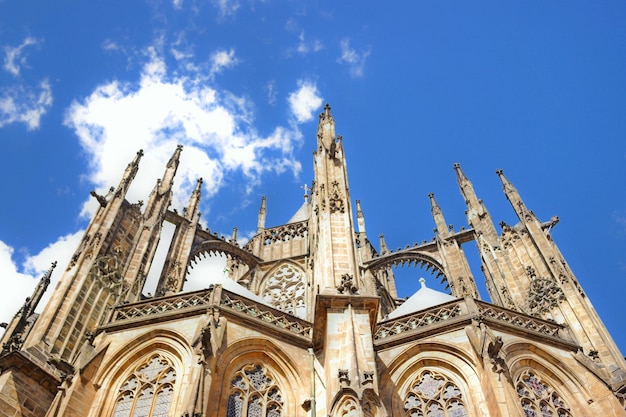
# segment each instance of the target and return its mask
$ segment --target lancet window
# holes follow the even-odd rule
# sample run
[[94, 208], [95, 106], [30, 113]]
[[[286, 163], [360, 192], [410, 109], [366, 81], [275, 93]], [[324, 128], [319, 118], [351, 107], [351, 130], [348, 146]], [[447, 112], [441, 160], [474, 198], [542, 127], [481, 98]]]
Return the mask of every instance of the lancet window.
[[516, 387], [525, 416], [530, 417], [572, 417], [569, 408], [561, 398], [557, 392], [533, 373], [529, 371], [525, 371], [518, 377]]
[[283, 411], [283, 402], [281, 390], [271, 376], [271, 373], [264, 366], [255, 364], [244, 367], [236, 373], [234, 377], [231, 381], [226, 414], [227, 417], [279, 417], [284, 416]]
[[444, 375], [431, 370], [424, 370], [414, 380], [404, 402], [405, 416], [410, 417], [464, 417], [468, 416], [463, 397], [461, 392], [457, 385]]
[[167, 417], [170, 404], [172, 399], [176, 377], [176, 373], [170, 361], [162, 355], [154, 355], [150, 359], [138, 366], [122, 385], [117, 394], [116, 404], [113, 417]]
[[269, 304], [280, 310], [301, 318], [306, 318], [305, 293], [305, 284], [304, 273], [296, 267], [290, 264], [283, 264], [276, 269], [269, 277], [264, 280], [260, 293], [264, 300]]

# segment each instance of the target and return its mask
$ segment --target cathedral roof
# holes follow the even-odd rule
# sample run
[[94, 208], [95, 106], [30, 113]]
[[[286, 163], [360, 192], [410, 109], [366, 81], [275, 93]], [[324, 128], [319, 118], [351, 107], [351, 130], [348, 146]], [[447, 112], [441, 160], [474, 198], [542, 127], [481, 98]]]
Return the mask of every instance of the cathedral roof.
[[244, 297], [256, 302], [268, 306], [275, 308], [264, 300], [264, 299], [233, 280], [227, 277], [223, 276], [214, 275], [207, 279], [207, 283], [215, 285], [221, 285], [223, 289]]
[[287, 224], [299, 222], [304, 221], [309, 219], [309, 207], [310, 205], [308, 201], [305, 201], [302, 205], [298, 210], [291, 218], [287, 223]]
[[388, 315], [388, 320], [409, 314], [457, 299], [449, 294], [426, 287], [425, 280], [424, 278], [420, 278], [421, 288], [400, 306]]

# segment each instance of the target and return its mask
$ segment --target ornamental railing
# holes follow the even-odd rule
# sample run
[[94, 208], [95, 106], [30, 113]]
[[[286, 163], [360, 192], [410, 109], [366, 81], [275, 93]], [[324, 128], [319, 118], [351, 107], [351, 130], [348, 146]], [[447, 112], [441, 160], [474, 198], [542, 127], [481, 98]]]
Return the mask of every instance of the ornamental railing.
[[463, 300], [454, 301], [392, 320], [379, 323], [374, 336], [374, 341], [379, 340], [402, 334], [408, 332], [414, 331], [446, 322], [462, 315], [464, 304]]
[[225, 307], [244, 315], [263, 321], [263, 322], [305, 337], [310, 338], [312, 331], [312, 327], [310, 323], [304, 320], [299, 319], [296, 317], [278, 310], [256, 303], [244, 297], [239, 296], [231, 292], [223, 291], [220, 302], [220, 307]]
[[479, 315], [484, 318], [488, 318], [500, 322], [506, 323], [522, 329], [539, 333], [548, 336], [565, 339], [562, 335], [563, 326], [556, 323], [544, 320], [523, 314], [487, 303], [482, 301], [474, 300], [478, 308]]
[[163, 313], [180, 312], [187, 310], [201, 308], [206, 308], [210, 306], [213, 287], [199, 292], [188, 293], [152, 299], [132, 304], [124, 305], [117, 307], [113, 322], [116, 322], [130, 319], [141, 318]]
[[494, 326], [503, 326], [515, 331], [516, 329], [527, 333], [533, 333], [541, 337], [548, 337], [560, 343], [574, 346], [573, 340], [564, 326], [557, 323], [530, 316], [523, 313], [517, 312], [482, 301], [466, 298], [468, 299], [456, 300], [391, 320], [378, 323], [374, 335], [374, 339], [377, 344], [383, 344], [394, 343], [407, 337], [413, 337], [423, 334], [430, 334], [446, 326], [454, 327], [468, 323], [472, 320], [483, 320]]
[[[112, 327], [123, 326], [127, 324], [154, 320], [158, 316], [186, 316], [196, 314], [203, 314], [208, 308], [217, 307], [225, 311], [230, 311], [248, 318], [260, 321], [267, 325], [308, 338], [311, 337], [312, 327], [310, 323], [289, 314], [223, 289], [216, 295], [216, 287], [211, 286], [209, 289], [188, 293], [151, 299], [131, 304], [123, 305], [116, 308], [112, 322], [105, 327]], [[219, 297], [219, 301], [215, 298]]]

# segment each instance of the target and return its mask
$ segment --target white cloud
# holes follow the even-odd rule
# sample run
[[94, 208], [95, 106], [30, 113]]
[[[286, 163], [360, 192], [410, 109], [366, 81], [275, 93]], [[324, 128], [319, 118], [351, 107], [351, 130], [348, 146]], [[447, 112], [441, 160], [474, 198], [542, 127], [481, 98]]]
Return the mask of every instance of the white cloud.
[[268, 104], [272, 105], [276, 104], [277, 97], [276, 86], [276, 82], [275, 80], [271, 80], [265, 85], [265, 89], [267, 92], [267, 100]]
[[21, 67], [26, 65], [26, 58], [23, 54], [23, 50], [27, 47], [38, 43], [36, 39], [31, 37], [26, 37], [20, 46], [14, 47], [6, 46], [3, 48], [5, 53], [4, 62], [3, 68], [8, 72], [15, 76], [20, 76]]
[[323, 45], [320, 40], [316, 39], [310, 40], [306, 40], [305, 37], [304, 31], [301, 31], [299, 38], [299, 42], [296, 48], [296, 51], [301, 54], [304, 55], [310, 52], [317, 52], [323, 49]]
[[210, 75], [212, 76], [218, 73], [223, 69], [232, 67], [238, 63], [238, 60], [235, 56], [235, 51], [232, 49], [228, 50], [230, 51], [222, 50], [214, 52], [211, 56], [211, 62]]
[[176, 9], [181, 9], [182, 7], [183, 0], [173, 0], [173, 7]]
[[71, 235], [63, 236], [34, 256], [28, 256], [22, 265], [18, 266], [11, 258], [15, 250], [0, 240], [0, 267], [2, 271], [3, 289], [0, 293], [0, 322], [9, 322], [24, 302], [26, 298], [31, 296], [34, 289], [40, 279], [50, 267], [53, 261], [58, 261], [57, 266], [53, 272], [51, 282], [36, 311], [40, 312], [47, 302], [71, 257], [77, 247], [83, 235], [82, 230]]
[[314, 83], [302, 81], [299, 81], [299, 88], [288, 96], [288, 100], [291, 111], [299, 123], [307, 122], [313, 119], [314, 111], [322, 105], [322, 99], [319, 95], [317, 87]]
[[[266, 172], [280, 173], [291, 170], [296, 176], [302, 167], [292, 154], [303, 138], [296, 124], [312, 119], [310, 113], [322, 103], [313, 84], [301, 83], [297, 91], [290, 96], [296, 119], [287, 122], [288, 127], [276, 126], [268, 135], [260, 135], [253, 126], [254, 116], [252, 103], [209, 84], [209, 79], [199, 72], [180, 75], [170, 75], [162, 59], [151, 48], [148, 52], [149, 61], [145, 64], [139, 84], [134, 85], [115, 81], [99, 86], [86, 99], [72, 103], [66, 114], [65, 124], [75, 131], [90, 163], [89, 169], [84, 178], [102, 192], [116, 185], [126, 165], [140, 148], [145, 152], [139, 172], [127, 196], [130, 201], [145, 200], [178, 144], [184, 147], [175, 183], [173, 207], [179, 209], [185, 205], [198, 176], [204, 177], [204, 195], [210, 197], [222, 187], [224, 176], [235, 171], [241, 171], [247, 179], [247, 190], [254, 188]], [[93, 202], [83, 208], [84, 214], [93, 213]], [[234, 57], [227, 52], [222, 64], [230, 62]]]
[[364, 76], [364, 68], [366, 59], [370, 56], [370, 50], [358, 51], [350, 47], [350, 41], [347, 39], [340, 41], [341, 55], [337, 60], [339, 63], [348, 65], [351, 76], [356, 78]]
[[0, 127], [14, 123], [25, 123], [29, 131], [39, 128], [41, 118], [48, 110], [51, 106], [53, 101], [52, 92], [49, 82], [45, 80], [39, 84], [38, 88], [32, 88], [23, 84], [19, 84], [0, 89]]
[[[184, 147], [175, 183], [173, 209], [185, 206], [198, 175], [204, 177], [204, 197], [209, 197], [222, 187], [226, 176], [236, 171], [242, 172], [247, 179], [248, 191], [258, 184], [263, 174], [269, 171], [279, 173], [290, 171], [296, 175], [302, 167], [292, 154], [303, 138], [297, 124], [311, 119], [311, 112], [321, 105], [316, 85], [300, 81], [296, 90], [289, 97], [294, 119], [287, 120], [286, 126], [275, 126], [268, 135], [259, 135], [253, 125], [254, 116], [252, 103], [209, 84], [209, 79], [200, 72], [174, 76], [170, 75], [163, 61], [152, 48], [146, 54], [148, 61], [143, 68], [139, 83], [133, 84], [113, 81], [98, 87], [85, 99], [73, 102], [66, 113], [65, 124], [74, 130], [90, 164], [83, 178], [101, 192], [118, 183], [125, 167], [139, 149], [145, 150], [140, 169], [128, 196], [129, 201], [146, 200], [150, 190], [164, 171], [166, 162], [180, 142]], [[6, 289], [0, 294], [0, 322], [9, 320], [21, 306], [54, 260], [59, 262], [52, 276], [52, 282], [39, 307], [44, 306], [85, 232], [79, 231], [62, 237], [35, 255], [30, 255], [19, 265], [11, 258], [15, 250], [0, 240], [0, 264]], [[0, 124], [9, 122], [8, 115], [25, 108], [12, 96], [0, 102]], [[45, 107], [51, 103], [50, 87], [46, 83], [34, 101]], [[95, 212], [96, 202], [90, 198], [84, 205], [84, 215]], [[223, 261], [202, 266], [212, 268], [212, 273], [223, 273]], [[35, 127], [35, 114], [19, 120]]]
[[214, 6], [218, 9], [220, 18], [223, 18], [230, 15], [234, 15], [237, 10], [239, 9], [240, 5], [238, 0], [213, 0], [212, 2]]
[[[51, 87], [48, 80], [44, 79], [36, 86], [26, 84], [18, 79], [14, 84], [0, 87], [0, 127], [14, 123], [24, 123], [29, 131], [39, 128], [41, 118], [52, 105], [53, 99]], [[22, 68], [27, 65], [24, 53], [24, 48], [39, 43], [35, 38], [27, 37], [19, 46], [15, 47], [4, 46], [5, 53], [3, 69], [16, 77], [20, 76]]]

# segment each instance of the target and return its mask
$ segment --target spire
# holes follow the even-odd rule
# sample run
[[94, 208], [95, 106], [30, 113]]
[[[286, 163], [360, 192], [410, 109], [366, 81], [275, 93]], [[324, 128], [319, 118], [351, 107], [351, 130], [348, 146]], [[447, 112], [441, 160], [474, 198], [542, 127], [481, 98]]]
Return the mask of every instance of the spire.
[[324, 110], [319, 116], [319, 120], [317, 136], [318, 140], [318, 146], [320, 145], [324, 147], [326, 150], [331, 152], [331, 157], [334, 153], [335, 141], [335, 125], [334, 120], [330, 112], [331, 108], [328, 103], [324, 106]]
[[388, 253], [389, 251], [388, 249], [384, 238], [384, 234], [379, 234], [379, 241], [380, 251], [380, 255], [384, 255]]
[[173, 184], [173, 180], [177, 170], [179, 163], [180, 155], [182, 151], [182, 145], [178, 145], [174, 153], [168, 162], [166, 168], [165, 172], [161, 181], [159, 182], [158, 193], [162, 195], [170, 190]]
[[473, 208], [476, 209], [481, 206], [481, 204], [475, 194], [472, 183], [468, 179], [463, 172], [459, 163], [456, 163], [453, 165], [457, 175], [457, 181], [461, 192], [464, 198], [469, 209]]
[[33, 312], [36, 309], [38, 304], [43, 296], [49, 285], [51, 280], [51, 275], [57, 264], [55, 260], [51, 265], [51, 266], [42, 277], [33, 292], [31, 299], [31, 310], [29, 314]]
[[520, 196], [516, 188], [512, 184], [504, 175], [502, 169], [498, 169], [496, 172], [500, 179], [503, 185], [503, 190], [506, 196], [520, 220], [522, 221], [526, 220], [526, 217], [530, 215], [531, 211], [527, 209]]
[[363, 233], [367, 232], [366, 231], [365, 225], [365, 221], [361, 206], [360, 200], [356, 200], [357, 220], [358, 232]]
[[442, 211], [434, 197], [434, 193], [430, 192], [429, 195], [431, 207], [431, 212], [433, 216], [434, 220], [436, 224], [437, 231], [442, 238], [445, 238], [449, 233]]
[[257, 233], [258, 233], [265, 229], [266, 215], [266, 198], [267, 197], [263, 196], [261, 205], [258, 216], [257, 229]]
[[204, 180], [200, 177], [197, 181], [196, 186], [194, 190], [191, 195], [186, 213], [187, 220], [193, 220], [197, 212], [201, 197], [201, 188]]
[[[141, 159], [144, 154], [142, 148], [136, 154], [132, 161], [128, 165], [118, 186], [115, 193], [115, 197], [120, 197], [124, 198], [126, 193], [137, 173], [139, 167], [139, 163]], [[96, 197], [99, 201], [102, 206], [102, 202], [100, 198]]]
[[497, 233], [490, 216], [484, 205], [483, 201], [477, 198], [472, 184], [462, 171], [459, 163], [455, 163], [454, 166], [457, 176], [457, 181], [461, 192], [465, 200], [468, 209], [466, 213], [469, 224], [475, 229], [477, 233], [481, 234], [490, 240], [495, 242], [497, 238]]

